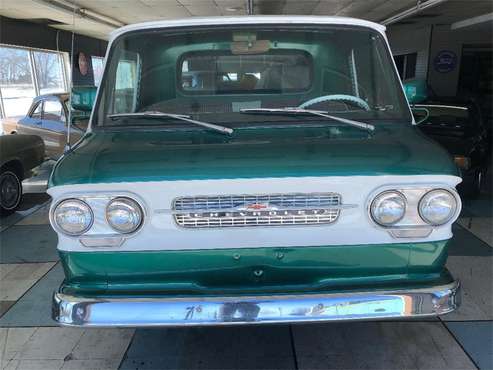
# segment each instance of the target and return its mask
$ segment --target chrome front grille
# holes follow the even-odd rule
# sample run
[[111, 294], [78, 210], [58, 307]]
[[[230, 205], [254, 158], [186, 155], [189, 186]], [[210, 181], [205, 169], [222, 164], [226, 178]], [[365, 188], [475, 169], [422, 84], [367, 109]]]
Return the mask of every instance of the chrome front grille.
[[237, 227], [310, 225], [327, 224], [335, 222], [339, 216], [342, 207], [340, 194], [334, 193], [292, 193], [290, 194], [244, 195], [202, 196], [176, 198], [173, 203], [173, 211], [176, 223], [181, 227], [192, 228]]

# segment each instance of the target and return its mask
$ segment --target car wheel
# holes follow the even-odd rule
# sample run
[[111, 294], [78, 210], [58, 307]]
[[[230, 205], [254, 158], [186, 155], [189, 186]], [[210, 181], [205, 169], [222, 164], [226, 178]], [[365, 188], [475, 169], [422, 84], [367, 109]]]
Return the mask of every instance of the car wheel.
[[22, 184], [19, 176], [15, 173], [9, 170], [5, 170], [0, 173], [0, 211], [2, 215], [10, 214], [18, 207], [21, 201], [22, 197]]

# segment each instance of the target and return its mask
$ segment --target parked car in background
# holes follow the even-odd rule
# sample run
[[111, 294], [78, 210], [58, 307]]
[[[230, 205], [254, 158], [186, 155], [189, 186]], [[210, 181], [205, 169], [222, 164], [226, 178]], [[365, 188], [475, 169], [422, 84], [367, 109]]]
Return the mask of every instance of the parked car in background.
[[[67, 135], [67, 125], [69, 114], [69, 109], [68, 105], [69, 93], [59, 93], [39, 96], [34, 99], [26, 115], [21, 117], [16, 117], [8, 118], [3, 120], [3, 130], [5, 134], [27, 134], [40, 136], [44, 140], [46, 151], [46, 156], [55, 159], [59, 158], [63, 152], [66, 145]], [[72, 111], [71, 140], [71, 145], [79, 140], [84, 133], [87, 126], [88, 116], [82, 112]]]
[[474, 196], [479, 194], [482, 183], [486, 176], [489, 162], [491, 158], [491, 138], [483, 120], [479, 105], [474, 100], [440, 99], [434, 99], [413, 106], [416, 120], [424, 120], [417, 126], [421, 131], [441, 144], [453, 157], [455, 162], [460, 169], [463, 182], [457, 187], [461, 193], [468, 196]]
[[45, 147], [43, 141], [39, 136], [31, 135], [0, 135], [0, 214], [5, 215], [11, 213], [19, 206], [22, 198], [22, 180], [29, 177], [32, 169], [43, 163], [45, 156]]

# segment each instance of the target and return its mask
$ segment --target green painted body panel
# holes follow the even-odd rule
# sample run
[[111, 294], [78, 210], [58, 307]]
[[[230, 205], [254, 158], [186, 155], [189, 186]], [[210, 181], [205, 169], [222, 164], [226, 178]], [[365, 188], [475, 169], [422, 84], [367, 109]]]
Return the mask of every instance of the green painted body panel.
[[57, 164], [50, 180], [50, 186], [73, 184], [145, 181], [280, 177], [384, 175], [458, 175], [457, 168], [445, 150], [423, 135], [414, 127], [397, 123], [377, 126], [375, 134], [369, 135], [363, 131], [345, 126], [337, 126], [277, 128], [237, 129], [231, 137], [200, 129], [151, 130], [147, 131], [128, 130], [115, 132], [100, 131], [87, 135], [81, 143]]
[[104, 293], [125, 294], [235, 294], [299, 292], [351, 288], [360, 286], [375, 287], [391, 284], [417, 284], [438, 279], [443, 275], [443, 265], [446, 258], [446, 241], [439, 242], [368, 245], [329, 246], [285, 248], [253, 248], [210, 250], [139, 252], [60, 252], [66, 275], [63, 291], [75, 294], [100, 294]]

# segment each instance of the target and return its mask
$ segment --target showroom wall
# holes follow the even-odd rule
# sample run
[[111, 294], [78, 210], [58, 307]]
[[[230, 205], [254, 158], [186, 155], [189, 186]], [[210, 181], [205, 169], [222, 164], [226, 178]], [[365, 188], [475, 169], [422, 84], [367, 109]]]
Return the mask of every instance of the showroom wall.
[[[492, 32], [478, 32], [477, 30], [465, 28], [455, 30], [451, 30], [449, 25], [439, 25], [433, 27], [433, 41], [431, 47], [431, 57], [429, 67], [428, 81], [437, 95], [446, 96], [452, 96], [456, 94], [458, 90], [460, 71], [462, 64], [462, 52], [464, 47], [468, 45], [475, 45], [479, 46], [484, 45], [492, 45]], [[436, 65], [436, 58], [444, 51], [449, 51], [454, 53], [457, 59], [455, 63], [457, 65], [451, 71], [444, 73], [439, 71]]]
[[[431, 30], [431, 26], [425, 26], [418, 28], [411, 28], [407, 26], [397, 26], [399, 27], [389, 28], [388, 32], [389, 42], [392, 48], [392, 52], [394, 56], [404, 55], [408, 55], [413, 53], [417, 53], [415, 72], [415, 78], [422, 79], [427, 79], [427, 75], [429, 54], [429, 47]], [[411, 33], [413, 37], [409, 37]]]
[[437, 96], [454, 96], [458, 94], [459, 79], [461, 71], [461, 62], [463, 47], [468, 46], [481, 46], [492, 49], [492, 31], [481, 32], [471, 29], [465, 29], [451, 30], [451, 25], [423, 25], [419, 26], [405, 25], [389, 26], [387, 33], [394, 57], [404, 54], [417, 53], [415, 78], [427, 80], [428, 85]]
[[[30, 47], [52, 50], [56, 50], [70, 52], [71, 48], [71, 33], [67, 31], [59, 30], [40, 24], [8, 18], [0, 16], [0, 44], [8, 44], [17, 46]], [[75, 35], [75, 44], [76, 50], [84, 51], [87, 55], [104, 56], [107, 44], [106, 41], [93, 38], [81, 35]]]

